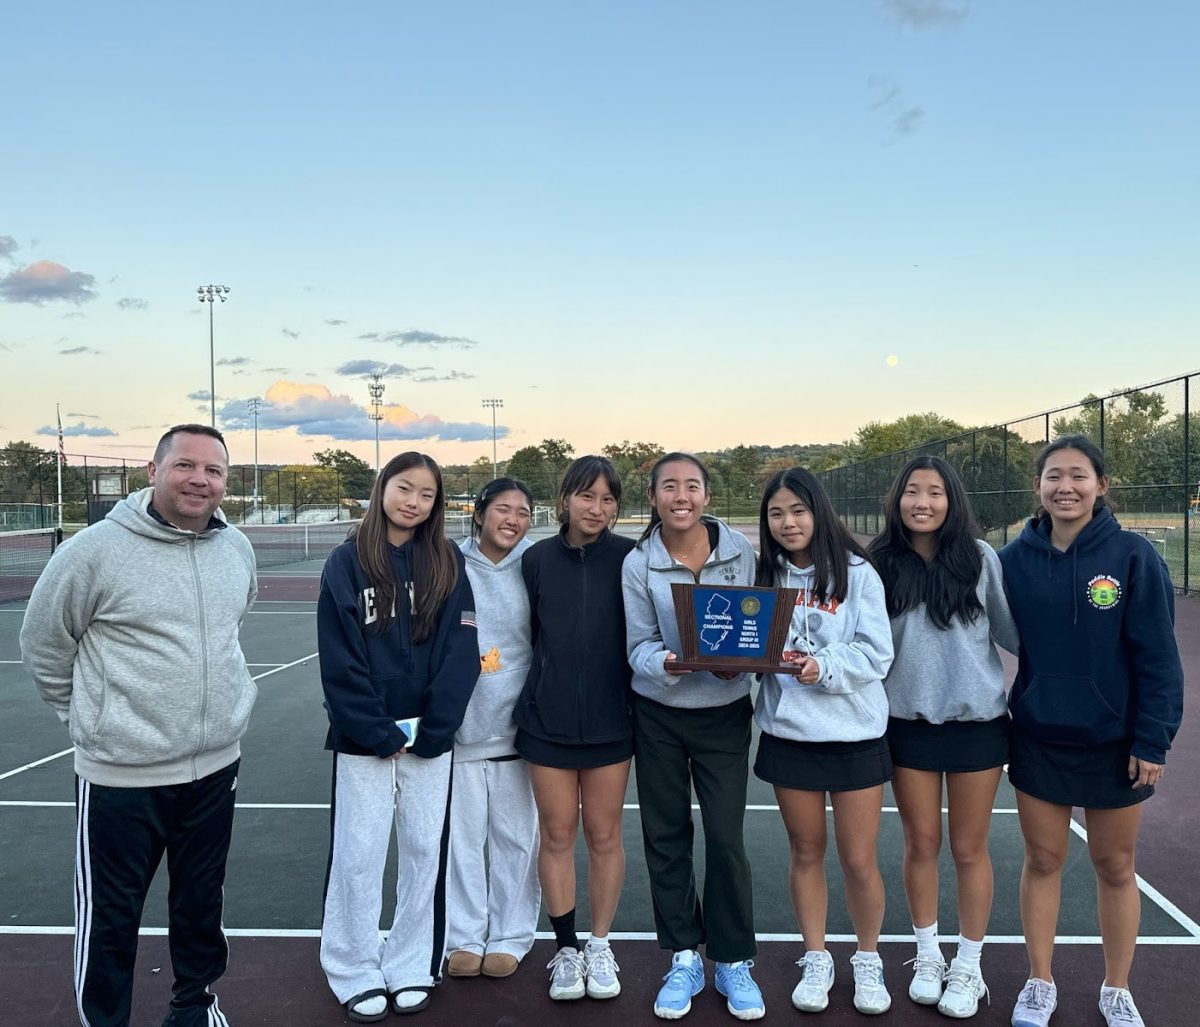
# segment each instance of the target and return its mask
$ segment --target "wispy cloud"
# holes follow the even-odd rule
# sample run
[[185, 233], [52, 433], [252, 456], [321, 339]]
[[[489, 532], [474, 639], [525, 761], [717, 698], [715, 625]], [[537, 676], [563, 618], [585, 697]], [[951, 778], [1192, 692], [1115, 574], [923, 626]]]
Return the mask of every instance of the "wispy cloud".
[[2, 235], [0, 238], [0, 257], [11, 261], [16, 259], [12, 256], [20, 246], [12, 236]]
[[117, 300], [117, 306], [124, 310], [133, 310], [144, 311], [148, 309], [149, 303], [146, 299], [129, 297], [125, 297]]
[[[265, 394], [265, 402], [259, 414], [259, 430], [294, 429], [302, 436], [326, 436], [340, 440], [366, 440], [375, 437], [375, 424], [369, 419], [367, 408], [343, 394], [335, 394], [323, 385], [281, 381], [274, 384]], [[491, 437], [492, 425], [475, 422], [448, 422], [433, 414], [419, 415], [407, 407], [398, 404], [383, 406], [379, 432], [380, 439], [413, 441], [437, 439], [448, 441], [480, 441]], [[244, 398], [225, 403], [221, 411], [221, 421], [229, 429], [248, 429], [253, 427], [253, 419], [247, 412]], [[507, 437], [509, 430], [504, 426], [497, 426], [497, 437]]]
[[870, 108], [879, 113], [885, 120], [888, 130], [887, 142], [893, 142], [896, 138], [910, 136], [916, 131], [925, 113], [924, 109], [906, 98], [902, 89], [896, 82], [885, 76], [871, 75], [868, 80], [868, 86], [875, 95]]
[[86, 318], [86, 313], [76, 310], [67, 312], [62, 315], [62, 319], [67, 319]]
[[216, 361], [216, 366], [225, 366], [238, 367], [247, 365], [253, 363], [249, 358], [242, 356], [228, 357], [222, 358]]
[[467, 372], [452, 370], [451, 371], [415, 377], [414, 380], [417, 383], [425, 383], [447, 381], [454, 381], [474, 379], [475, 375]]
[[289, 369], [285, 367], [268, 367], [263, 370], [269, 373], [285, 375], [289, 373]]
[[374, 374], [379, 374], [386, 377], [407, 377], [419, 371], [432, 370], [427, 367], [411, 368], [401, 364], [368, 359], [359, 359], [344, 363], [335, 369], [337, 374], [349, 377], [368, 377]]
[[80, 303], [96, 298], [94, 276], [83, 272], [73, 271], [53, 261], [41, 260], [24, 266], [0, 279], [0, 300], [13, 303], [27, 303], [42, 305], [48, 302], [61, 301]]
[[65, 355], [69, 356], [78, 355], [99, 355], [102, 351], [85, 345], [82, 345], [60, 350], [58, 355]]
[[457, 348], [467, 348], [479, 345], [476, 341], [465, 337], [449, 336], [418, 329], [411, 329], [402, 331], [394, 330], [381, 332], [377, 331], [360, 334], [357, 338], [361, 340], [388, 342], [401, 346], [415, 345], [446, 346]]
[[80, 412], [67, 412], [66, 417], [75, 417], [85, 419], [90, 419], [94, 420], [99, 419], [99, 415]]
[[294, 331], [284, 326], [281, 330], [283, 335], [294, 340], [299, 338], [301, 333], [297, 331]]
[[[63, 436], [88, 436], [99, 437], [114, 436], [118, 433], [109, 428], [99, 425], [88, 425], [80, 422], [72, 425], [64, 425], [62, 431]], [[54, 436], [58, 434], [58, 426], [43, 426], [38, 428], [36, 434], [41, 435]]]
[[187, 394], [186, 399], [197, 402], [209, 402], [211, 399], [211, 394], [209, 390], [198, 390]]
[[884, 8], [890, 19], [903, 27], [920, 30], [955, 26], [963, 21], [969, 10], [969, 0], [884, 0]]
[[348, 323], [346, 320], [335, 318], [325, 319], [324, 324], [331, 326], [341, 326]]

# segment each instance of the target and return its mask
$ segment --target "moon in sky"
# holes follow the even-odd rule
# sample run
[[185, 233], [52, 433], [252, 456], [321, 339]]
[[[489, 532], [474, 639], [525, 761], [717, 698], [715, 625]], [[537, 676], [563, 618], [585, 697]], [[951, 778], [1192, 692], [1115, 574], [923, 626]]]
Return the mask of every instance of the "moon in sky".
[[898, 365], [899, 361], [898, 357], [893, 354], [886, 357], [886, 364], [890, 367], [894, 367]]

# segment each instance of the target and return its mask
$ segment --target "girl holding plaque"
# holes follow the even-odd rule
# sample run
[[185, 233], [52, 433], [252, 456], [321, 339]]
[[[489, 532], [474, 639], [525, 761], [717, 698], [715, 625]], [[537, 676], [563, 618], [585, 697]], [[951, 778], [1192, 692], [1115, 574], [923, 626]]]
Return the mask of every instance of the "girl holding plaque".
[[777, 473], [766, 485], [760, 508], [760, 551], [756, 584], [799, 589], [784, 660], [795, 664], [792, 672], [763, 675], [754, 715], [762, 733], [754, 767], [755, 775], [773, 785], [790, 844], [789, 891], [807, 951], [799, 962], [803, 974], [792, 994], [792, 1005], [805, 1012], [825, 1010], [834, 977], [834, 961], [824, 946], [828, 891], [823, 867], [826, 843], [826, 793], [831, 799], [838, 856], [844, 874], [846, 903], [859, 944], [852, 961], [855, 1009], [864, 1014], [883, 1014], [891, 1005], [877, 948], [884, 912], [884, 890], [876, 853], [884, 786], [893, 774], [886, 739], [888, 704], [883, 682], [894, 656], [883, 585], [865, 553], [838, 517], [817, 478], [800, 467]]
[[471, 537], [460, 544], [476, 601], [481, 675], [455, 740], [448, 900], [448, 972], [451, 977], [510, 976], [533, 945], [540, 906], [540, 890], [537, 873], [537, 812], [526, 763], [515, 752], [512, 714], [532, 661], [529, 603], [520, 569], [533, 509], [532, 493], [522, 481], [504, 477], [486, 483], [475, 502]]
[[[373, 486], [370, 503], [352, 538], [331, 551], [323, 571], [316, 617], [321, 677], [330, 726], [325, 747], [334, 751], [332, 835], [321, 931], [320, 960], [330, 987], [353, 1023], [385, 1021], [389, 1005], [398, 1014], [414, 1014], [429, 1005], [432, 988], [440, 980], [445, 951], [445, 883], [453, 743], [479, 674], [475, 603], [461, 552], [445, 537], [443, 485], [439, 466], [425, 454], [407, 451], [388, 462]], [[384, 873], [393, 832], [397, 847], [397, 888], [394, 917], [384, 943], [379, 933]]]
[[1108, 1024], [1138, 1027], [1143, 1023], [1127, 986], [1141, 915], [1134, 859], [1142, 802], [1153, 794], [1183, 712], [1183, 674], [1174, 633], [1174, 592], [1166, 563], [1146, 538], [1122, 529], [1105, 503], [1109, 484], [1101, 451], [1084, 436], [1068, 436], [1049, 443], [1037, 459], [1035, 487], [1040, 503], [1034, 516], [1000, 554], [1010, 606], [1021, 638], [1018, 672], [1010, 694], [1012, 729], [1009, 777], [1015, 791], [1025, 848], [1019, 903], [1031, 973], [1017, 1000], [1011, 1022], [1018, 1027], [1045, 1027], [1058, 1002], [1051, 970], [1063, 865], [1067, 857], [1072, 807], [1084, 808], [1089, 852], [1097, 877], [1097, 906], [1105, 967], [1098, 1005]]
[[[607, 937], [618, 903], [625, 873], [621, 820], [633, 746], [629, 706], [630, 669], [625, 659], [625, 629], [621, 587], [621, 566], [634, 541], [612, 533], [620, 508], [621, 484], [613, 464], [602, 456], [586, 456], [573, 461], [563, 476], [558, 501], [559, 534], [531, 545], [521, 563], [531, 618], [533, 654], [530, 669], [514, 712], [516, 751], [527, 761], [539, 816], [540, 840], [538, 867], [544, 901], [558, 948], [548, 968], [551, 972], [550, 997], [555, 1000], [610, 999], [620, 993], [619, 970]], [[575, 843], [581, 816], [587, 848], [591, 939], [581, 947], [575, 927]]]
[[[909, 997], [957, 1019], [973, 1016], [986, 990], [979, 962], [992, 903], [993, 877], [987, 844], [992, 810], [1003, 765], [1009, 758], [1009, 723], [1004, 675], [996, 643], [1015, 653], [1019, 642], [1005, 596], [999, 558], [980, 536], [963, 486], [955, 470], [940, 457], [920, 456], [906, 464], [885, 499], [885, 527], [869, 548], [885, 587], [896, 658], [885, 681], [890, 707], [888, 738], [894, 769], [893, 788], [905, 835], [904, 880], [917, 946]], [[957, 953], [947, 968], [938, 944], [938, 861], [942, 838], [943, 778], [949, 817], [950, 846], [956, 869], [959, 930]]]
[[[729, 675], [666, 669], [681, 647], [671, 586], [674, 582], [746, 586], [752, 583], [755, 556], [747, 538], [704, 512], [710, 501], [709, 474], [696, 457], [671, 452], [652, 467], [647, 495], [653, 512], [648, 527], [625, 562], [622, 576], [630, 663], [633, 669], [633, 700], [637, 785], [658, 942], [674, 955], [653, 1009], [658, 1018], [679, 1019], [690, 1011], [692, 999], [704, 987], [705, 973], [698, 947], [704, 942], [708, 956], [716, 962], [715, 985], [735, 1018], [759, 1019], [766, 1013], [761, 993], [750, 972], [755, 952], [750, 866], [744, 848], [743, 832], [751, 725], [750, 674]], [[691, 792], [694, 785], [704, 827], [706, 870], [703, 897], [697, 898], [692, 845]]]

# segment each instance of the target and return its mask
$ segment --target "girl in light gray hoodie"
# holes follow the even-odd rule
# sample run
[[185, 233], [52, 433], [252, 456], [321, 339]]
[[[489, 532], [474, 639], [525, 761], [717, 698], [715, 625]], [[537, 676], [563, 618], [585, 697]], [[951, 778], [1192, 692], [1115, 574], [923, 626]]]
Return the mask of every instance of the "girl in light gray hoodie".
[[514, 971], [533, 945], [541, 896], [537, 870], [538, 818], [526, 762], [515, 752], [512, 713], [529, 670], [532, 654], [529, 602], [521, 573], [521, 556], [527, 548], [533, 503], [529, 486], [513, 478], [498, 478], [484, 486], [475, 503], [471, 538], [460, 543], [475, 600], [479, 636], [480, 676], [455, 741], [447, 918], [448, 972], [451, 977], [506, 977]]
[[825, 795], [830, 794], [847, 906], [860, 947], [851, 960], [855, 985], [854, 1004], [859, 1013], [879, 1014], [891, 1007], [877, 946], [884, 910], [884, 890], [875, 852], [885, 783], [893, 775], [885, 735], [889, 705], [882, 683], [894, 656], [882, 584], [864, 551], [841, 522], [816, 477], [800, 467], [775, 474], [765, 488], [760, 511], [760, 552], [756, 584], [799, 589], [783, 660], [793, 666], [790, 672], [763, 675], [754, 717], [762, 732], [754, 769], [757, 776], [773, 785], [790, 843], [790, 891], [806, 948], [801, 979], [792, 993], [792, 1004], [806, 1013], [825, 1009], [835, 973], [832, 958], [824, 947], [828, 891], [823, 868], [826, 840]]

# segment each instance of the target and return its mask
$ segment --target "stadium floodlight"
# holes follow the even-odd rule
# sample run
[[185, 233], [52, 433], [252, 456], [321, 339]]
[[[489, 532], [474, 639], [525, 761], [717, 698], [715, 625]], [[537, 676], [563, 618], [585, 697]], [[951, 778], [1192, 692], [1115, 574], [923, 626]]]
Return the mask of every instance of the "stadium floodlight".
[[368, 415], [371, 420], [375, 422], [375, 469], [377, 479], [380, 472], [380, 448], [379, 425], [383, 418], [382, 409], [382, 397], [385, 387], [380, 373], [372, 373], [368, 389], [371, 399], [372, 412]]
[[213, 330], [213, 304], [218, 299], [223, 304], [226, 300], [231, 288], [225, 285], [210, 285], [197, 287], [197, 297], [200, 302], [209, 304], [210, 322], [210, 389], [211, 425], [216, 428], [215, 413], [215, 360]]
[[253, 415], [254, 429], [254, 498], [257, 503], [259, 495], [258, 430], [258, 416], [261, 404], [260, 398], [254, 397], [247, 401], [247, 409]]
[[492, 412], [493, 430], [493, 480], [498, 477], [497, 466], [496, 431], [497, 433], [496, 420], [496, 409], [503, 407], [503, 400], [496, 398], [483, 399], [482, 404], [483, 408], [490, 408]]

